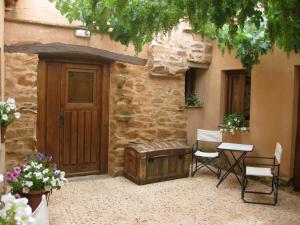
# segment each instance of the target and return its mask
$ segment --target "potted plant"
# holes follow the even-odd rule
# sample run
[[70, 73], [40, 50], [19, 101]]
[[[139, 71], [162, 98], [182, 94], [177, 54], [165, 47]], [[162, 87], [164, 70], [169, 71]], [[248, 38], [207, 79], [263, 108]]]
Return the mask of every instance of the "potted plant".
[[67, 180], [65, 178], [65, 172], [61, 171], [56, 168], [56, 165], [51, 163], [52, 157], [45, 156], [42, 153], [34, 152], [27, 160], [26, 164], [20, 167], [15, 167], [9, 172], [5, 173], [4, 178], [7, 183], [11, 188], [11, 192], [14, 194], [20, 194], [20, 196], [27, 198], [32, 209], [34, 211], [40, 203], [42, 199], [43, 194], [49, 196], [50, 191], [53, 189], [60, 189], [64, 184]]
[[186, 96], [185, 100], [186, 106], [190, 106], [199, 107], [203, 106], [203, 103], [201, 102], [196, 94], [193, 93], [191, 94], [187, 96]]
[[15, 120], [20, 118], [21, 116], [20, 112], [16, 111], [16, 106], [14, 98], [8, 98], [6, 102], [0, 102], [0, 115], [1, 133], [1, 143], [3, 143], [5, 142], [5, 138], [6, 130], [8, 126], [15, 122]]
[[243, 132], [248, 133], [249, 131], [248, 123], [244, 116], [238, 113], [232, 113], [234, 114], [229, 114], [224, 117], [224, 123], [219, 126], [222, 133], [227, 132], [228, 132], [233, 135], [235, 132], [239, 131]]

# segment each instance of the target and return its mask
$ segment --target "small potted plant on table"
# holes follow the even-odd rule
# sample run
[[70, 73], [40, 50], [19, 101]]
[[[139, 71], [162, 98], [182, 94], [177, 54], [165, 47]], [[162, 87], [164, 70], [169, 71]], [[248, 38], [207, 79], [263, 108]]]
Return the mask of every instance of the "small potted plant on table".
[[4, 175], [6, 181], [11, 188], [11, 192], [14, 194], [18, 194], [23, 197], [26, 197], [33, 211], [37, 208], [41, 201], [44, 194], [49, 197], [50, 192], [54, 189], [60, 189], [64, 184], [67, 180], [65, 178], [65, 172], [61, 171], [56, 168], [56, 165], [51, 163], [52, 157], [45, 156], [41, 153], [35, 152], [27, 159], [27, 163], [20, 167], [15, 167]]

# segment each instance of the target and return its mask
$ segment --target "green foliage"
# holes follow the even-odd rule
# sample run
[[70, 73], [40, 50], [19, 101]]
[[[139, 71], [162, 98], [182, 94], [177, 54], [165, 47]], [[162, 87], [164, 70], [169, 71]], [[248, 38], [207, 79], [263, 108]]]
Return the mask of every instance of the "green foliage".
[[245, 117], [238, 113], [231, 113], [233, 114], [229, 114], [224, 117], [224, 122], [221, 126], [220, 124], [220, 131], [223, 132], [229, 132], [232, 134], [233, 134], [237, 131], [248, 132], [249, 130], [248, 126], [248, 122], [245, 118]]
[[274, 44], [288, 52], [300, 50], [300, 0], [294, 0], [219, 0], [112, 0], [49, 0], [55, 3], [57, 8], [71, 21], [77, 20], [82, 21], [89, 30], [104, 33], [108, 33], [112, 39], [120, 42], [125, 45], [133, 43], [137, 52], [141, 51], [143, 45], [150, 42], [158, 33], [168, 34], [181, 20], [188, 21], [195, 32], [212, 37], [218, 37], [221, 48], [229, 50], [233, 48], [237, 49], [236, 57], [240, 59], [244, 67], [250, 72], [253, 65], [259, 63], [259, 56], [268, 53]]
[[193, 94], [186, 96], [185, 100], [186, 106], [199, 106], [199, 107], [203, 105], [203, 103], [198, 99], [197, 95]]

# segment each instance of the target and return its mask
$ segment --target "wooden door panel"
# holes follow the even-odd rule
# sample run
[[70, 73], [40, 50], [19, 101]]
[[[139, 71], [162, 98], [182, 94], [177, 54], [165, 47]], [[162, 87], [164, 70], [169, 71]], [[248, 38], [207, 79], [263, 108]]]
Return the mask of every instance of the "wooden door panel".
[[47, 82], [46, 93], [47, 96], [45, 104], [46, 110], [47, 108], [46, 114], [45, 129], [46, 127], [45, 142], [45, 153], [48, 155], [52, 155], [55, 162], [59, 162], [59, 133], [57, 132], [59, 129], [59, 125], [57, 122], [59, 119], [60, 109], [60, 105], [58, 100], [60, 96], [60, 76], [61, 68], [60, 64], [56, 63], [48, 63], [46, 69], [46, 73], [47, 77], [46, 82]]
[[84, 124], [85, 122], [85, 112], [81, 111], [79, 111], [78, 114], [78, 121], [77, 125], [78, 133], [78, 163], [84, 163], [84, 151], [89, 151], [88, 149], [84, 149], [85, 135], [84, 136], [85, 128]]
[[84, 149], [85, 149], [83, 158], [84, 158], [83, 162], [90, 162], [91, 156], [92, 146], [91, 142], [92, 144], [92, 112], [85, 112], [85, 117], [84, 130], [85, 130], [84, 134], [85, 138], [84, 145]]

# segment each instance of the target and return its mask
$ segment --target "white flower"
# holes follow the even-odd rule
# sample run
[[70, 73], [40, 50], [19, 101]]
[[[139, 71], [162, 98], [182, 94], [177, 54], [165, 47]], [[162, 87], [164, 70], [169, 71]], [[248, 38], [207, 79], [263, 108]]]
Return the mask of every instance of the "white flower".
[[2, 196], [2, 200], [5, 204], [5, 206], [0, 212], [1, 217], [5, 220], [9, 218], [5, 218], [8, 216], [7, 212], [10, 211], [10, 214], [13, 215], [13, 219], [17, 222], [14, 224], [23, 225], [29, 225], [33, 223], [35, 221], [32, 217], [32, 212], [31, 207], [27, 204], [28, 200], [25, 198], [16, 199], [14, 196], [9, 193], [9, 194]]
[[45, 177], [44, 179], [43, 177], [43, 182], [46, 183], [49, 179], [49, 177]]
[[15, 110], [16, 109], [16, 105], [14, 104], [9, 104], [8, 106], [11, 110]]
[[43, 172], [43, 174], [47, 174], [49, 171], [48, 167], [47, 169], [43, 170], [42, 174]]
[[23, 170], [26, 171], [27, 171], [32, 167], [30, 165], [26, 165]]
[[14, 115], [16, 119], [20, 119], [21, 115], [19, 112], [15, 112]]
[[15, 99], [13, 98], [8, 98], [7, 103], [8, 104], [15, 104]]
[[7, 121], [8, 119], [8, 118], [7, 114], [3, 114], [2, 117], [3, 120]]
[[28, 187], [29, 187], [33, 186], [33, 182], [31, 181], [25, 181], [25, 185]]
[[64, 182], [62, 181], [58, 181], [58, 186], [60, 186], [60, 187], [64, 185]]
[[56, 185], [56, 179], [52, 178], [51, 182], [51, 186], [55, 187]]
[[30, 178], [28, 179], [32, 178], [32, 172], [30, 172], [23, 177], [28, 178]]
[[65, 172], [63, 171], [61, 171], [60, 176], [61, 179], [64, 179], [65, 175]]
[[1, 173], [0, 175], [0, 182], [3, 182], [4, 181], [4, 177]]
[[230, 120], [227, 124], [228, 125], [230, 126], [231, 124]]
[[51, 191], [52, 187], [48, 185], [47, 185], [43, 188], [47, 191]]
[[22, 192], [26, 194], [29, 193], [30, 189], [27, 187], [23, 187]]
[[34, 172], [34, 174], [37, 180], [38, 179], [43, 179], [43, 174], [40, 172]]
[[5, 103], [6, 102], [0, 101], [0, 106], [3, 106]]
[[41, 164], [39, 164], [34, 167], [38, 169], [42, 168], [43, 165]]

